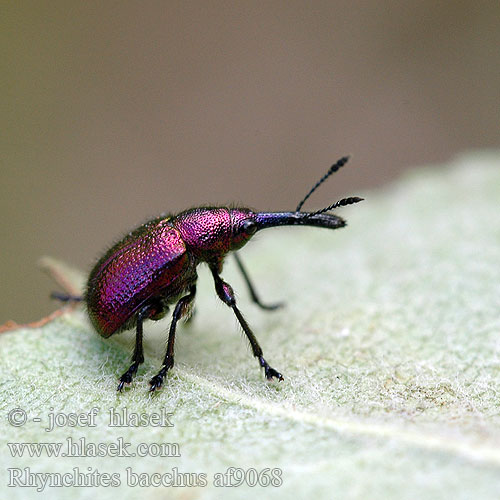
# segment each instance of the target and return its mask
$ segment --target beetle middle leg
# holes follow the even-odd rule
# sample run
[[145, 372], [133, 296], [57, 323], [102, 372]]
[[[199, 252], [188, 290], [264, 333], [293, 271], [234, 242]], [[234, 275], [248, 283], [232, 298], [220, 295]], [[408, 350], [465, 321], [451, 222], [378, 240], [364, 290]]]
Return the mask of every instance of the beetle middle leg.
[[237, 265], [246, 283], [253, 301], [256, 304], [261, 308], [265, 310], [275, 310], [284, 306], [284, 303], [282, 302], [270, 304], [265, 304], [261, 302], [245, 268], [238, 254], [235, 251], [234, 255]]
[[162, 386], [165, 375], [174, 365], [174, 349], [175, 337], [177, 322], [181, 319], [183, 315], [187, 313], [190, 305], [194, 298], [196, 293], [196, 285], [191, 285], [189, 294], [183, 297], [178, 301], [174, 310], [168, 338], [167, 350], [163, 362], [162, 367], [158, 373], [158, 374], [151, 378], [149, 382], [150, 386], [150, 392], [154, 391]]
[[262, 349], [259, 344], [256, 338], [242, 314], [236, 305], [236, 300], [232, 287], [221, 278], [216, 267], [211, 266], [211, 271], [214, 279], [216, 292], [221, 300], [227, 305], [232, 308], [243, 330], [249, 341], [254, 355], [258, 360], [261, 367], [264, 368], [266, 377], [269, 381], [274, 377], [281, 381], [283, 380], [283, 375], [270, 366], [264, 358]]

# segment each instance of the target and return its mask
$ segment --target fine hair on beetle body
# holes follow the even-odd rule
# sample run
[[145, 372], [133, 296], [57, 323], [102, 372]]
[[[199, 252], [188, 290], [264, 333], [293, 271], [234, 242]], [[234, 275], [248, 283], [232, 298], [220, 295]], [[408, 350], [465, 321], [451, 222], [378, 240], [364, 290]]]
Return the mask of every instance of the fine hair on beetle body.
[[90, 272], [83, 297], [54, 292], [51, 297], [64, 301], [84, 301], [88, 316], [95, 330], [104, 338], [133, 327], [136, 331], [132, 363], [119, 379], [117, 391], [130, 384], [144, 358], [143, 345], [143, 325], [146, 319], [159, 320], [173, 307], [166, 351], [161, 368], [149, 382], [151, 392], [161, 388], [167, 373], [174, 365], [174, 347], [177, 322], [190, 313], [196, 293], [197, 265], [205, 262], [211, 271], [217, 295], [234, 313], [267, 379], [283, 380], [283, 375], [269, 365], [252, 330], [238, 307], [233, 289], [221, 276], [225, 256], [233, 251], [237, 266], [243, 277], [253, 301], [264, 310], [276, 310], [283, 304], [262, 302], [237, 251], [241, 248], [260, 230], [280, 226], [308, 226], [336, 229], [346, 226], [345, 220], [329, 212], [335, 209], [363, 201], [358, 197], [344, 198], [320, 210], [309, 212], [300, 210], [308, 198], [334, 173], [347, 163], [349, 157], [341, 157], [313, 186], [292, 212], [261, 212], [238, 206], [206, 206], [191, 208], [176, 214], [164, 214], [154, 218], [137, 227], [111, 246], [101, 257]]

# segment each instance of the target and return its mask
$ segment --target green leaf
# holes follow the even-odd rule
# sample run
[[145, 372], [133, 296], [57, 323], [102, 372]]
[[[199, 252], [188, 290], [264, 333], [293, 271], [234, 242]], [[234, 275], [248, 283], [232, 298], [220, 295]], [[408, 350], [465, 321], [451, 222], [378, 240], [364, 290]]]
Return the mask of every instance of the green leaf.
[[[348, 228], [338, 231], [284, 227], [264, 233], [240, 252], [262, 297], [268, 302], [286, 300], [286, 308], [268, 313], [252, 305], [232, 259], [228, 257], [223, 276], [239, 293], [239, 304], [263, 348], [267, 361], [286, 376], [283, 383], [266, 383], [231, 312], [216, 299], [209, 274], [201, 268], [194, 322], [179, 328], [176, 344], [176, 364], [162, 391], [150, 396], [147, 380], [161, 367], [169, 321], [145, 324], [146, 361], [129, 389], [116, 393], [117, 379], [128, 365], [133, 343], [132, 331], [105, 340], [93, 332], [82, 309], [69, 307], [41, 326], [12, 328], [0, 336], [2, 487], [12, 499], [37, 497], [36, 487], [7, 487], [14, 469], [27, 469], [50, 498], [137, 498], [245, 498], [270, 494], [275, 498], [453, 498], [498, 498], [500, 487], [500, 205], [500, 156], [494, 152], [463, 156], [447, 167], [420, 168], [381, 192], [364, 193], [365, 203], [339, 210], [349, 221]], [[67, 440], [83, 438], [89, 443], [117, 443], [121, 437], [133, 453], [139, 444], [179, 443], [180, 457], [151, 456], [158, 446], [143, 457], [46, 457], [13, 457], [7, 443], [62, 443], [66, 452]], [[226, 472], [229, 467], [245, 469], [250, 482], [256, 477], [247, 469], [281, 468], [282, 486], [219, 488], [212, 485], [214, 474]], [[208, 485], [199, 487], [127, 486], [127, 468], [150, 479], [172, 472], [206, 474]], [[173, 426], [110, 427], [109, 410], [149, 415], [170, 412]], [[49, 486], [64, 473], [75, 474], [115, 473], [120, 486], [74, 488]], [[97, 407], [96, 426], [60, 426], [45, 432], [50, 413], [84, 414]], [[44, 263], [68, 291], [81, 289], [85, 276], [47, 258]], [[26, 412], [27, 423], [18, 427], [8, 423], [7, 416], [16, 407]]]

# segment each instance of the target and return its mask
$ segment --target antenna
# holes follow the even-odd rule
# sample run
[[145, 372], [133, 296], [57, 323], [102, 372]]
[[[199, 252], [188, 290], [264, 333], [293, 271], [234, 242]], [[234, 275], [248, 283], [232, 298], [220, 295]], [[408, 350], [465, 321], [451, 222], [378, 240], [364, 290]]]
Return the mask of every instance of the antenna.
[[307, 214], [306, 216], [307, 218], [315, 216], [329, 211], [341, 206], [345, 206], [357, 203], [364, 200], [363, 198], [357, 197], [347, 197], [349, 198], [344, 198], [340, 200], [329, 206], [315, 212]]
[[[349, 159], [349, 156], [344, 156], [331, 166], [327, 172], [310, 190], [298, 205], [297, 204], [296, 212], [299, 212], [305, 202], [321, 184], [327, 180], [333, 173], [337, 171], [347, 163]], [[345, 198], [347, 199], [341, 200], [338, 203], [352, 198]], [[322, 210], [321, 212], [328, 211], [326, 210]], [[334, 208], [333, 205], [330, 209]], [[344, 204], [349, 204], [348, 202]]]

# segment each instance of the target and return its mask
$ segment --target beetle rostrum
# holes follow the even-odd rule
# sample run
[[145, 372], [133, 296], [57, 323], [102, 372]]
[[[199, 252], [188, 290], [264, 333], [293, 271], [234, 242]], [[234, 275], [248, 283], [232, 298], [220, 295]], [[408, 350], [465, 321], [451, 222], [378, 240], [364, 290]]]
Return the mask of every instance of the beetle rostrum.
[[[65, 301], [84, 301], [91, 322], [97, 332], [105, 338], [135, 326], [136, 340], [131, 364], [120, 378], [117, 390], [121, 391], [125, 385], [130, 384], [144, 358], [143, 349], [143, 324], [146, 319], [159, 320], [166, 315], [170, 306], [174, 305], [166, 352], [161, 369], [150, 381], [150, 392], [160, 388], [168, 371], [174, 366], [174, 345], [177, 322], [189, 313], [196, 295], [197, 265], [205, 262], [210, 268], [218, 297], [233, 310], [267, 379], [283, 380], [283, 375], [269, 365], [256, 338], [237, 305], [233, 289], [221, 276], [225, 256], [242, 248], [255, 233], [263, 229], [280, 226], [312, 226], [333, 229], [344, 227], [347, 223], [341, 218], [328, 212], [335, 208], [359, 202], [362, 198], [355, 197], [345, 198], [321, 210], [314, 212], [301, 212], [302, 205], [329, 176], [347, 163], [348, 157], [343, 157], [335, 163], [321, 179], [315, 184], [293, 212], [257, 212], [247, 208], [214, 207], [210, 206], [189, 209], [175, 215], [162, 215], [139, 226], [110, 248], [99, 260], [90, 273], [83, 298], [56, 293], [52, 297]], [[267, 311], [276, 309], [282, 304], [265, 304], [261, 302], [238, 254], [234, 253], [237, 264], [249, 289], [253, 301]]]

